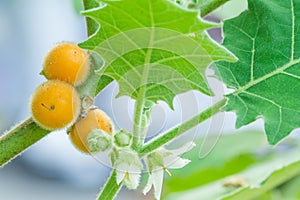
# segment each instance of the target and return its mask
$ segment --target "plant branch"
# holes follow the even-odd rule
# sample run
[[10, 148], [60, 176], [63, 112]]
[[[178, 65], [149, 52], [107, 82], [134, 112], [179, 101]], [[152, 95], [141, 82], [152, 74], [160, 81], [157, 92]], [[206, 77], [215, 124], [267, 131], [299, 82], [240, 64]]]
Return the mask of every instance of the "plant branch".
[[195, 116], [181, 124], [161, 134], [161, 135], [145, 144], [145, 145], [139, 153], [141, 157], [142, 156], [153, 151], [154, 150], [164, 145], [187, 131], [192, 128], [196, 126], [202, 122], [208, 119], [219, 112], [220, 112], [222, 107], [226, 104], [227, 101], [228, 100], [224, 99], [210, 107], [205, 110], [199, 114]]
[[0, 167], [4, 166], [6, 164], [25, 150], [30, 146], [51, 132], [41, 128], [33, 122], [31, 118], [29, 118], [18, 125], [0, 137]]
[[116, 179], [116, 170], [113, 170], [113, 171], [102, 190], [97, 199], [100, 200], [113, 200], [115, 196], [116, 196], [118, 192], [121, 188], [122, 187], [122, 183], [121, 182], [118, 186]]
[[231, 0], [203, 0], [205, 1], [200, 1], [200, 5], [199, 5], [201, 13], [201, 17], [203, 17], [207, 15], [213, 11], [218, 8], [222, 5]]

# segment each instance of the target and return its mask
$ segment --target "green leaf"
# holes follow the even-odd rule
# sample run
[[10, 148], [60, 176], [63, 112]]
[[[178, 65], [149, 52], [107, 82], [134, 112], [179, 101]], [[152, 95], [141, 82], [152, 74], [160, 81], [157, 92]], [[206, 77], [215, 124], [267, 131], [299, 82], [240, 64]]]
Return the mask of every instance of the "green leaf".
[[[98, 25], [94, 20], [87, 17], [86, 16], [86, 20], [87, 32], [88, 36], [92, 35], [92, 34], [96, 33], [96, 32], [99, 27]], [[84, 11], [85, 10], [92, 9], [96, 8], [100, 6], [99, 2], [96, 1], [98, 0], [82, 0], [83, 2]]]
[[173, 99], [175, 95], [191, 90], [198, 90], [208, 95], [213, 95], [206, 81], [205, 72], [207, 66], [214, 60], [220, 60], [235, 61], [234, 57], [224, 49], [212, 41], [207, 35], [205, 30], [217, 26], [200, 20], [199, 11], [192, 11], [184, 10], [171, 1], [165, 0], [123, 0], [121, 1], [104, 1], [107, 5], [98, 9], [94, 9], [83, 13], [85, 16], [95, 19], [100, 25], [100, 29], [89, 40], [79, 45], [83, 48], [96, 51], [105, 61], [104, 68], [98, 72], [110, 77], [118, 81], [120, 89], [118, 96], [126, 95], [135, 99], [139, 98], [155, 102], [162, 100], [168, 103], [170, 107], [173, 107]]
[[300, 199], [300, 193], [299, 189], [300, 181], [300, 176], [298, 176], [294, 178], [286, 184], [285, 184], [280, 188], [282, 193], [282, 196], [284, 196], [284, 199], [295, 200]]
[[240, 187], [234, 187], [230, 188], [224, 186], [224, 182], [227, 178], [216, 181], [198, 188], [182, 192], [174, 193], [170, 194], [166, 199], [178, 200], [181, 199], [197, 200], [200, 196], [202, 200], [203, 199], [212, 199], [235, 200], [251, 200], [256, 198], [264, 194], [274, 188], [288, 181], [292, 178], [300, 174], [300, 164], [299, 147], [290, 150], [286, 150], [278, 153], [270, 159], [256, 164], [251, 166], [235, 175], [239, 180], [244, 180], [244, 184]]
[[[276, 187], [285, 182], [289, 180], [300, 173], [300, 161], [294, 163], [292, 163], [287, 166], [284, 166], [280, 169], [274, 171], [271, 175], [261, 182], [256, 184], [253, 184], [240, 190], [235, 193], [222, 198], [224, 200], [235, 200], [246, 199], [244, 200], [250, 199], [248, 200], [258, 197], [271, 189]], [[269, 165], [268, 168], [264, 169], [266, 174], [269, 170]], [[260, 173], [262, 177], [264, 174]]]
[[267, 1], [259, 0], [248, 0], [249, 9], [236, 18], [224, 22], [224, 31], [225, 39], [223, 45], [235, 54], [239, 59], [238, 63], [218, 62], [214, 68], [218, 77], [230, 88], [236, 90], [227, 96], [229, 101], [226, 107], [226, 111], [235, 111], [237, 115], [236, 127], [238, 128], [254, 121], [258, 118], [263, 118], [265, 123], [265, 130], [270, 144], [275, 144], [285, 137], [294, 129], [300, 127], [300, 37], [300, 3], [295, 0], [271, 0]]
[[[219, 136], [212, 136], [201, 138], [196, 141], [197, 147], [185, 154], [184, 157], [192, 161], [190, 164], [179, 170], [172, 171], [172, 177], [170, 177], [165, 181], [164, 185], [168, 192], [176, 192], [191, 189], [214, 181], [243, 170], [259, 160], [254, 154], [254, 152], [263, 147], [265, 147], [264, 138], [260, 132], [250, 131], [252, 132], [245, 132], [238, 134], [226, 134]], [[206, 143], [213, 144], [213, 148], [205, 158], [200, 158], [199, 153], [199, 147]]]

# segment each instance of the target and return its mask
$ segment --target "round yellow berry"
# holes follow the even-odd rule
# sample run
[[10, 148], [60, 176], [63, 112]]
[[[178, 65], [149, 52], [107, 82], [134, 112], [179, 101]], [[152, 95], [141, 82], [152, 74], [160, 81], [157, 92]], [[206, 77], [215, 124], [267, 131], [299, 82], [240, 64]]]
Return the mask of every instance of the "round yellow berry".
[[43, 73], [47, 79], [51, 80], [52, 79], [56, 79], [67, 82], [74, 85], [79, 85], [85, 80], [89, 73], [90, 67], [89, 59], [89, 55], [75, 44], [66, 42], [57, 45], [51, 50], [45, 58], [43, 65]]
[[76, 90], [73, 86], [67, 83], [57, 80], [51, 80], [44, 83], [38, 87], [32, 96], [31, 103], [31, 111], [33, 120], [39, 125], [44, 128], [48, 130], [52, 130], [59, 129], [67, 127], [71, 125], [75, 122], [78, 117], [80, 113], [80, 100], [79, 95]]
[[87, 142], [88, 136], [92, 130], [99, 129], [100, 129], [111, 135], [113, 132], [113, 125], [111, 120], [104, 111], [103, 111], [99, 109], [92, 109], [87, 113], [86, 117], [80, 120], [74, 124], [69, 133], [70, 138], [75, 147], [79, 150], [85, 153], [89, 153], [90, 152], [88, 148], [88, 140]]

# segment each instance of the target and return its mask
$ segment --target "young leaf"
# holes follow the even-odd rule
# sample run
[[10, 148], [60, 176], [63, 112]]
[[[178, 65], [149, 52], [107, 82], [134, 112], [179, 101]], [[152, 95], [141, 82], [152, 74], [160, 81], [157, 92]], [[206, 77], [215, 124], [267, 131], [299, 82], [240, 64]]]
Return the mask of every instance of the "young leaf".
[[272, 0], [268, 1], [256, 0], [248, 0], [249, 9], [236, 18], [229, 20], [224, 23], [224, 31], [225, 39], [223, 45], [236, 54], [239, 59], [237, 63], [218, 62], [214, 68], [218, 77], [230, 88], [236, 90], [231, 94], [227, 95], [228, 99], [227, 111], [235, 111], [237, 115], [236, 127], [238, 128], [254, 121], [258, 118], [263, 118], [265, 123], [265, 130], [270, 144], [275, 144], [285, 137], [294, 129], [300, 127], [300, 37], [300, 5], [298, 1], [292, 0]]
[[215, 25], [205, 22], [200, 19], [198, 11], [192, 11], [184, 10], [171, 1], [165, 0], [123, 0], [121, 1], [102, 1], [107, 4], [100, 8], [91, 10], [83, 13], [85, 16], [95, 19], [100, 25], [100, 29], [88, 40], [80, 45], [83, 48], [93, 50], [100, 54], [105, 62], [104, 68], [99, 71], [100, 74], [108, 76], [118, 81], [120, 88], [119, 96], [124, 95], [130, 96], [135, 99], [141, 98], [155, 102], [162, 100], [166, 102], [172, 107], [172, 102], [175, 95], [191, 90], [198, 90], [208, 95], [213, 95], [207, 84], [205, 76], [205, 68], [214, 60], [221, 60], [234, 61], [233, 56], [215, 43], [206, 35], [205, 30], [209, 28], [215, 27]]

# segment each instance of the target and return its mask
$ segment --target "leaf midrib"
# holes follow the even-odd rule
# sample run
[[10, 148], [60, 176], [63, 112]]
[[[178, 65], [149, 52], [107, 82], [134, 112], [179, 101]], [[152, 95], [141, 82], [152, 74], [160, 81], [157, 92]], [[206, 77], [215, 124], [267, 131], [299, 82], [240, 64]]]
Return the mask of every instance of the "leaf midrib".
[[[295, 37], [295, 20], [294, 5], [294, 1], [292, 0], [290, 1], [291, 3], [292, 28], [291, 35], [292, 33], [291, 39], [292, 37], [291, 46], [291, 55], [290, 62], [289, 62], [281, 67], [276, 69], [276, 70], [259, 78], [255, 80], [254, 81], [252, 76], [253, 74], [253, 66], [251, 66], [251, 81], [247, 84], [242, 87], [237, 89], [233, 94], [238, 94], [242, 92], [247, 90], [253, 86], [254, 86], [260, 83], [261, 82], [266, 80], [271, 77], [281, 73], [287, 75], [289, 75], [287, 73], [283, 73], [284, 71], [285, 70], [294, 65], [300, 63], [300, 58], [296, 59], [294, 59]], [[256, 50], [252, 49], [252, 62], [254, 58], [255, 51]], [[252, 39], [255, 41], [255, 38]]]
[[293, 0], [291, 0], [291, 4], [292, 20], [292, 37], [291, 52], [291, 60], [295, 59], [294, 58], [294, 54], [295, 42], [295, 17], [294, 8], [294, 4]]

